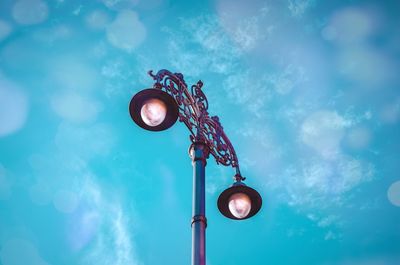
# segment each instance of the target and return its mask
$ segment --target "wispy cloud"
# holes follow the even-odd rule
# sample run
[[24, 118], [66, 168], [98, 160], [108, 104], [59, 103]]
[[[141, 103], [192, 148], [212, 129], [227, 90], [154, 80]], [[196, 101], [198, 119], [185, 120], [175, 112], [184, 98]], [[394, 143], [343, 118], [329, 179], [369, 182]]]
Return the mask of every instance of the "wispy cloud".
[[289, 0], [288, 7], [293, 17], [302, 17], [310, 7], [314, 4], [314, 0]]
[[220, 0], [216, 2], [216, 7], [218, 16], [224, 29], [233, 40], [238, 47], [244, 51], [249, 51], [251, 50], [268, 36], [274, 29], [274, 24], [270, 23], [265, 23], [264, 19], [271, 15], [271, 3], [265, 3], [265, 1], [252, 1], [251, 5], [242, 1], [232, 1]]
[[81, 264], [93, 264], [94, 262], [100, 264], [111, 264], [121, 265], [128, 264], [137, 265], [142, 264], [137, 257], [131, 236], [134, 225], [122, 207], [121, 203], [117, 196], [110, 200], [110, 198], [105, 198], [101, 189], [93, 179], [88, 179], [84, 187], [85, 198], [88, 202], [90, 211], [96, 213], [91, 220], [94, 223], [82, 223], [87, 227], [93, 225], [97, 226], [96, 233], [93, 232], [91, 241], [87, 241], [88, 245], [83, 251], [86, 253]]
[[237, 60], [240, 54], [240, 49], [237, 48], [224, 31], [216, 17], [208, 15], [203, 15], [190, 19], [181, 21], [181, 28], [179, 32], [170, 28], [164, 28], [164, 31], [168, 33], [171, 37], [168, 43], [168, 54], [173, 65], [175, 67], [189, 76], [198, 76], [204, 71], [227, 74], [232, 72], [234, 68], [237, 64]]
[[53, 203], [55, 209], [64, 214], [67, 221], [65, 239], [70, 251], [79, 253], [80, 257], [79, 264], [114, 264], [118, 265], [129, 264], [141, 264], [138, 257], [132, 236], [135, 226], [132, 217], [136, 218], [131, 209], [125, 206], [122, 193], [118, 191], [118, 187], [113, 188], [108, 186], [105, 190], [97, 175], [93, 173], [88, 162], [84, 159], [59, 151], [63, 154], [50, 157], [45, 157], [37, 155], [31, 158], [31, 164], [35, 173], [36, 184], [31, 188], [31, 198], [35, 203], [44, 204]]
[[340, 144], [344, 135], [345, 128], [351, 126], [351, 121], [347, 120], [335, 112], [333, 111], [319, 111], [314, 113], [313, 113], [302, 123], [301, 128], [301, 132], [300, 137], [303, 142], [308, 146], [315, 150], [326, 159], [332, 159], [336, 157], [340, 152]]
[[340, 156], [334, 161], [325, 160], [317, 157], [304, 158], [300, 160], [300, 163], [289, 167], [280, 173], [279, 177], [272, 177], [267, 185], [281, 191], [279, 193], [282, 200], [293, 206], [299, 206], [311, 209], [328, 207], [331, 205], [341, 205], [345, 203], [346, 193], [361, 184], [372, 180], [375, 174], [375, 167], [370, 163], [347, 156]]
[[137, 0], [102, 0], [103, 4], [107, 7], [113, 10], [117, 10], [128, 9], [134, 7], [138, 4], [139, 1]]
[[[255, 73], [248, 71], [244, 71], [227, 77], [223, 83], [223, 87], [226, 93], [228, 98], [237, 105], [241, 105], [251, 113], [257, 117], [265, 117], [265, 108], [268, 104], [268, 103], [272, 98], [271, 90], [269, 86], [269, 81], [266, 75], [259, 76]], [[251, 79], [251, 86], [249, 84]]]

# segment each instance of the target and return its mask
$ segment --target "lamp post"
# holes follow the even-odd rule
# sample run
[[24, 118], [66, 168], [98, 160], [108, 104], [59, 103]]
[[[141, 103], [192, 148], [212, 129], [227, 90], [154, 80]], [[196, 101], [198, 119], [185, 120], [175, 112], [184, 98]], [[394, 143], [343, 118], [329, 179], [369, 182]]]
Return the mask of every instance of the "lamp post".
[[246, 179], [241, 175], [238, 160], [234, 148], [225, 133], [217, 115], [209, 117], [208, 108], [208, 101], [202, 90], [203, 83], [199, 81], [191, 86], [190, 93], [181, 73], [173, 73], [167, 70], [161, 70], [155, 74], [149, 70], [149, 74], [155, 81], [153, 88], [143, 90], [134, 95], [129, 106], [130, 115], [135, 123], [146, 130], [155, 131], [161, 131], [170, 128], [178, 119], [186, 125], [190, 132], [191, 145], [189, 151], [193, 166], [193, 184], [192, 229], [192, 265], [205, 265], [206, 261], [205, 248], [205, 230], [207, 226], [207, 220], [205, 214], [205, 168], [207, 160], [210, 154], [214, 157], [217, 163], [235, 168], [234, 184], [220, 194], [217, 204], [221, 213], [230, 219], [239, 220], [250, 218], [260, 210], [262, 203], [261, 195], [255, 190], [247, 186], [242, 182]]

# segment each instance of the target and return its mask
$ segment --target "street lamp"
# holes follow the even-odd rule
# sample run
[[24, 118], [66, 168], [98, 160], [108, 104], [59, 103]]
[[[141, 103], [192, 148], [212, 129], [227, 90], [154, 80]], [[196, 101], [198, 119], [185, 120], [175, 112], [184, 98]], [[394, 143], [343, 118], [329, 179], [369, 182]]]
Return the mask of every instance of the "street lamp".
[[155, 81], [153, 88], [143, 90], [134, 95], [129, 106], [130, 115], [135, 123], [146, 130], [155, 131], [161, 131], [170, 128], [178, 119], [186, 125], [190, 132], [190, 139], [192, 143], [189, 150], [193, 165], [192, 247], [192, 265], [205, 265], [205, 231], [207, 224], [205, 213], [205, 170], [206, 162], [210, 153], [216, 160], [217, 164], [233, 167], [236, 172], [233, 185], [222, 192], [218, 199], [218, 208], [223, 215], [234, 220], [243, 220], [254, 216], [260, 209], [262, 205], [262, 198], [257, 191], [247, 186], [242, 182], [246, 179], [241, 176], [239, 165], [235, 150], [225, 133], [217, 116], [208, 116], [208, 101], [202, 90], [203, 83], [199, 81], [188, 90], [182, 74], [178, 73], [173, 73], [167, 70], [161, 70], [156, 74], [149, 70], [149, 74]]

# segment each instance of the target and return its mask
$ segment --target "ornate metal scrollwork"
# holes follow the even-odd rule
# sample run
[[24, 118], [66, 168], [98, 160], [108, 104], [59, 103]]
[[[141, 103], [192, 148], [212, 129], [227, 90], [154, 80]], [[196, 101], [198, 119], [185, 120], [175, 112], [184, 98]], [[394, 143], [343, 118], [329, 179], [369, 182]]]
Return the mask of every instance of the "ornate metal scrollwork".
[[199, 141], [203, 141], [207, 144], [209, 151], [213, 156], [218, 164], [222, 164], [226, 166], [232, 166], [236, 171], [236, 179], [245, 180], [240, 174], [239, 163], [234, 149], [230, 141], [226, 135], [220, 122], [218, 116], [209, 116], [208, 109], [208, 101], [206, 96], [202, 90], [203, 82], [199, 81], [191, 87], [190, 93], [181, 73], [173, 73], [164, 69], [159, 71], [155, 74], [151, 71], [147, 72], [155, 81], [154, 88], [161, 89], [165, 91], [175, 99], [179, 109], [179, 121], [184, 123], [191, 133], [190, 138], [192, 142]]

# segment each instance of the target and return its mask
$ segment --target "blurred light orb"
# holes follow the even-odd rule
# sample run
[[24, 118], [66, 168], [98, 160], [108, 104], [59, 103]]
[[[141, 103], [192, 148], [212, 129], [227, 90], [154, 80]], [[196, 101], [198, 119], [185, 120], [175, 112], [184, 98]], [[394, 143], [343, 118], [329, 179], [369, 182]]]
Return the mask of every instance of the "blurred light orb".
[[19, 88], [11, 82], [5, 79], [0, 76], [0, 137], [2, 137], [13, 134], [23, 128], [26, 122], [28, 114], [28, 100], [27, 96], [24, 91]]
[[395, 181], [389, 188], [387, 194], [389, 201], [394, 205], [400, 207], [400, 181]]
[[247, 195], [243, 193], [236, 193], [232, 195], [231, 195], [229, 199], [229, 209], [233, 216], [237, 218], [242, 219], [246, 217], [249, 213], [251, 209], [251, 201], [248, 195]]
[[154, 98], [146, 101], [143, 105], [141, 109], [141, 116], [143, 121], [149, 126], [157, 126], [161, 124], [165, 119], [167, 112], [167, 107], [165, 103], [158, 99]]
[[65, 190], [58, 190], [53, 197], [53, 203], [55, 208], [59, 211], [63, 213], [72, 213], [77, 208], [79, 200], [77, 194], [71, 191]]
[[38, 24], [44, 21], [48, 18], [49, 9], [47, 3], [41, 0], [18, 0], [14, 5], [12, 11], [12, 16], [16, 22], [22, 25], [29, 25]]
[[370, 130], [364, 127], [360, 127], [352, 129], [351, 129], [346, 136], [349, 147], [350, 147], [354, 149], [361, 149], [366, 148], [369, 144], [372, 138]]
[[6, 22], [2, 20], [0, 20], [0, 41], [4, 39], [11, 33], [12, 29], [10, 25]]

